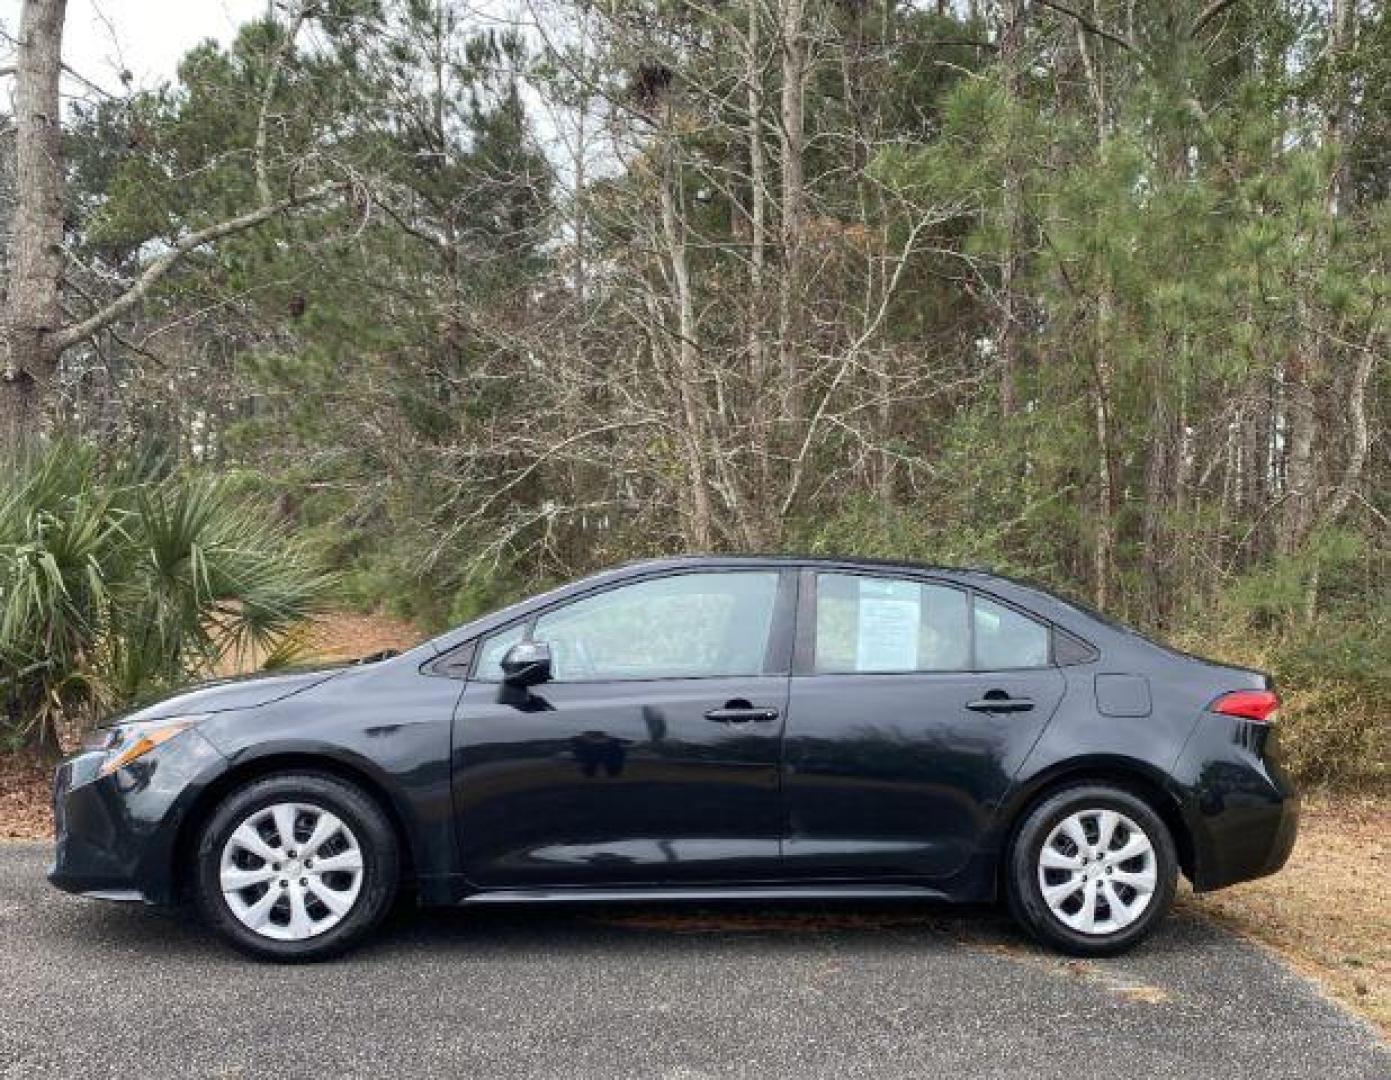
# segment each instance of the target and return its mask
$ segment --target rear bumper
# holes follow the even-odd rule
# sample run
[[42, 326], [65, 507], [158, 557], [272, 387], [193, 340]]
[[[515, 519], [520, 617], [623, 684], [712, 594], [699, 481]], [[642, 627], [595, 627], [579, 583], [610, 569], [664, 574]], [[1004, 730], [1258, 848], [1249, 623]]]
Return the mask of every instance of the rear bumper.
[[55, 857], [47, 876], [51, 884], [64, 891], [106, 899], [139, 900], [161, 904], [175, 901], [174, 855], [179, 823], [206, 777], [220, 772], [226, 761], [195, 729], [184, 732], [144, 758], [109, 776], [99, 776], [103, 755], [99, 752], [79, 753], [60, 764], [54, 778]]
[[1276, 873], [1287, 862], [1297, 836], [1299, 801], [1297, 796], [1291, 795], [1278, 805], [1235, 807], [1204, 822], [1204, 841], [1198, 843], [1199, 853], [1195, 862], [1194, 889], [1201, 893]]
[[1278, 759], [1273, 728], [1243, 720], [1209, 714], [1204, 717], [1181, 757], [1176, 773], [1188, 788], [1184, 810], [1193, 842], [1192, 884], [1197, 892], [1209, 891], [1275, 873], [1286, 864], [1297, 837], [1300, 799]]

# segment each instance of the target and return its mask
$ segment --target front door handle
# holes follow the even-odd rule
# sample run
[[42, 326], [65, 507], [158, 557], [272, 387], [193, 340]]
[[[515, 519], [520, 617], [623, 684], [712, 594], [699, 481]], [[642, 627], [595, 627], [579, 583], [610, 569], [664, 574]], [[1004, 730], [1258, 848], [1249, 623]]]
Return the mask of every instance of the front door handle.
[[724, 723], [770, 722], [776, 720], [779, 714], [776, 708], [754, 707], [745, 702], [731, 702], [722, 707], [712, 709], [704, 713], [705, 718], [713, 722]]
[[1012, 698], [1000, 692], [989, 692], [984, 698], [966, 703], [966, 708], [975, 711], [993, 713], [1012, 713], [1028, 711], [1034, 709], [1034, 702], [1027, 698]]

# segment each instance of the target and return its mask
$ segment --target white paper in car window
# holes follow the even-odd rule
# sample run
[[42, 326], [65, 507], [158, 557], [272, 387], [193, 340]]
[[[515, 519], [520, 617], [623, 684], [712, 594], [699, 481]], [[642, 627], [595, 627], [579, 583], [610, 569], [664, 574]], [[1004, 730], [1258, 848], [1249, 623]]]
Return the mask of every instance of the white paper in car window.
[[921, 591], [916, 583], [862, 578], [859, 582], [856, 670], [864, 672], [883, 671], [910, 671], [917, 668], [921, 619]]

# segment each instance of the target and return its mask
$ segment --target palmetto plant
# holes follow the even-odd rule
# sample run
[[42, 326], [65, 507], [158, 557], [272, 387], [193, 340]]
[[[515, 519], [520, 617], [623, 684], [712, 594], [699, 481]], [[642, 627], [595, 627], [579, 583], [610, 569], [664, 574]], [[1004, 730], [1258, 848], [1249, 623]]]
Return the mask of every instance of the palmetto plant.
[[226, 481], [200, 477], [162, 476], [146, 462], [103, 471], [93, 450], [67, 443], [54, 445], [0, 484], [0, 699], [6, 707], [9, 740], [54, 747], [60, 719], [80, 726], [98, 712], [193, 675], [210, 673], [225, 659], [275, 654], [322, 601], [327, 580], [259, 507], [236, 496]]
[[106, 698], [106, 688], [97, 671], [98, 649], [110, 606], [109, 587], [120, 542], [118, 519], [108, 492], [98, 489], [88, 471], [93, 455], [52, 452], [6, 480], [0, 490], [0, 672], [10, 727], [41, 742], [51, 742], [57, 717]]

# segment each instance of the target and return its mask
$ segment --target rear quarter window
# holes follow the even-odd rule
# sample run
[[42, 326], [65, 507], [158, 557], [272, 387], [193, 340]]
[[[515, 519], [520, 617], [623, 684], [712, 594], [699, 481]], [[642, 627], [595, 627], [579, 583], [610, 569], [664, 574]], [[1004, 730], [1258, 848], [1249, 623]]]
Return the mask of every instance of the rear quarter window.
[[1050, 664], [1050, 631], [1046, 625], [977, 594], [974, 599], [973, 614], [975, 649], [975, 665], [978, 669], [995, 670], [1044, 667]]

